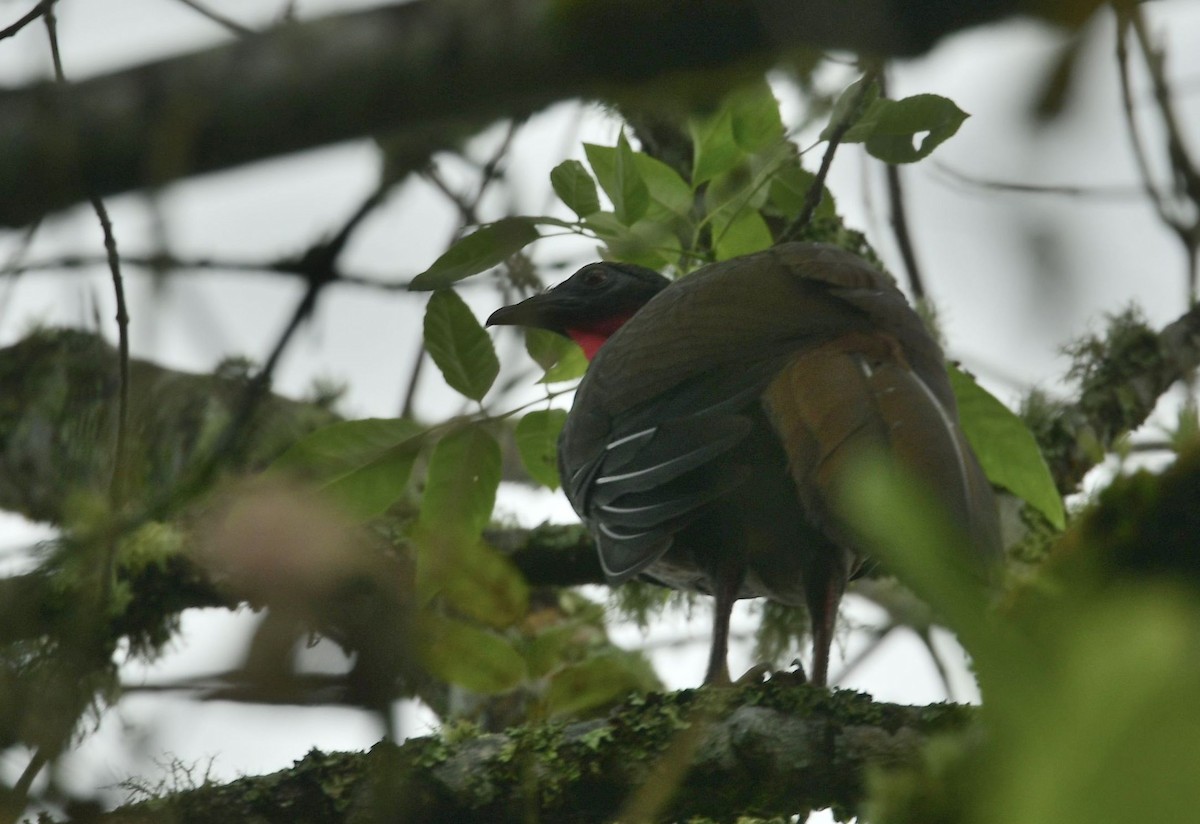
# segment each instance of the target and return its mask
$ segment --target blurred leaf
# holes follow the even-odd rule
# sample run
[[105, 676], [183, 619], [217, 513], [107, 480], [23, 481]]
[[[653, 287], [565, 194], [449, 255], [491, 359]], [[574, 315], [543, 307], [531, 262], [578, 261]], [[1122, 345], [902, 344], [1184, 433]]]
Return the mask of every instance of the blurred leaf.
[[[861, 142], [873, 157], [892, 164], [915, 162], [927, 156], [940, 144], [955, 134], [968, 115], [947, 98], [931, 94], [921, 94], [898, 100], [878, 99], [873, 102], [856, 125], [847, 132], [843, 139], [847, 143]], [[924, 134], [915, 145], [913, 140]]]
[[562, 162], [551, 171], [550, 178], [552, 186], [558, 197], [581, 218], [600, 210], [600, 204], [595, 182], [586, 170], [582, 163], [577, 160], [571, 159]]
[[316, 431], [297, 442], [271, 465], [271, 471], [285, 471], [314, 483], [334, 500], [346, 514], [356, 519], [365, 520], [380, 515], [404, 493], [416, 457], [424, 441], [425, 430], [410, 419], [364, 419], [336, 423]]
[[524, 614], [528, 601], [527, 584], [509, 560], [478, 540], [492, 513], [501, 473], [501, 449], [493, 437], [480, 425], [469, 425], [447, 435], [436, 445], [431, 456], [420, 513], [412, 537], [418, 548], [417, 588], [424, 603], [438, 593], [446, 597], [459, 612], [497, 626], [507, 626]]
[[447, 435], [433, 448], [420, 511], [412, 536], [419, 550], [415, 584], [422, 602], [429, 602], [434, 595], [444, 595], [460, 613], [495, 626], [508, 626], [526, 612], [529, 599], [528, 587], [512, 562], [478, 539], [491, 516], [500, 480], [500, 447], [483, 426], [469, 425]]
[[783, 139], [785, 134], [778, 103], [768, 83], [764, 80], [758, 83], [738, 89], [729, 96], [724, 105], [729, 108], [731, 119], [731, 131], [736, 144], [747, 153], [756, 153]]
[[540, 236], [533, 219], [524, 217], [509, 217], [480, 227], [473, 233], [458, 240], [425, 271], [416, 276], [409, 285], [410, 290], [423, 291], [442, 289], [461, 279], [484, 271], [500, 264]]
[[427, 579], [422, 584], [427, 588], [431, 585], [449, 601], [457, 611], [464, 615], [497, 628], [509, 627], [526, 615], [529, 602], [529, 588], [524, 578], [512, 561], [495, 549], [478, 540], [469, 540], [454, 544], [435, 540], [443, 554], [438, 560], [435, 581]]
[[573, 618], [540, 632], [526, 643], [523, 651], [529, 672], [532, 677], [542, 677], [561, 667], [574, 654], [577, 659], [579, 650], [585, 651], [592, 642], [603, 638], [603, 631], [585, 625], [578, 619]]
[[451, 289], [435, 291], [428, 303], [424, 319], [424, 335], [426, 348], [443, 375], [448, 385], [469, 398], [480, 401], [490, 388], [499, 371], [499, 364], [491, 339], [462, 299]]
[[648, 662], [639, 655], [620, 650], [612, 650], [588, 658], [578, 663], [569, 665], [551, 675], [545, 695], [545, 705], [550, 715], [578, 715], [604, 706], [623, 698], [631, 692], [655, 689], [656, 680]]
[[532, 478], [539, 483], [552, 489], [557, 489], [560, 484], [557, 463], [557, 445], [558, 437], [566, 420], [567, 412], [561, 409], [546, 409], [527, 413], [516, 426], [515, 435], [516, 443], [522, 462]]
[[1058, 529], [1065, 528], [1065, 515], [1062, 502], [1049, 469], [1033, 435], [1022, 420], [970, 377], [953, 365], [948, 370], [958, 405], [963, 430], [988, 478], [997, 485], [1005, 488], [1040, 512]]
[[477, 693], [490, 694], [504, 692], [518, 685], [526, 676], [524, 661], [509, 641], [493, 632], [430, 612], [424, 612], [421, 618], [419, 629], [421, 659], [427, 669], [437, 677]]
[[501, 475], [501, 450], [494, 437], [480, 425], [472, 424], [461, 428], [443, 437], [434, 448], [431, 456], [419, 519], [421, 525], [434, 533], [461, 535], [472, 539], [481, 534], [491, 515]]
[[757, 209], [748, 207], [737, 212], [733, 220], [723, 225], [714, 224], [715, 252], [716, 261], [720, 261], [766, 249], [772, 245], [773, 238], [770, 230]]
[[689, 120], [689, 127], [694, 149], [694, 158], [691, 184], [694, 188], [716, 176], [733, 168], [744, 159], [745, 153], [738, 144], [734, 136], [732, 114], [729, 107], [723, 105], [717, 112], [706, 118]]
[[[769, 190], [768, 203], [786, 217], [795, 217], [800, 213], [809, 190], [816, 181], [815, 175], [801, 167], [798, 162], [781, 166], [772, 177]], [[826, 188], [814, 214], [815, 218], [836, 219], [836, 206], [832, 193]]]
[[1193, 597], [1169, 586], [1139, 586], [1114, 589], [1055, 611], [1053, 622], [1041, 621], [1045, 641], [1053, 643], [1051, 667], [1040, 655], [1013, 659], [1008, 664], [1031, 685], [1020, 704], [1004, 701], [1005, 713], [992, 719], [990, 733], [997, 741], [988, 767], [988, 794], [978, 802], [979, 822], [1021, 821], [1030, 824], [1122, 824], [1129, 821], [1193, 822], [1200, 802], [1200, 750], [1194, 745], [1200, 734], [1200, 615]]
[[769, 182], [775, 171], [773, 166], [760, 170], [759, 174], [752, 174], [748, 164], [743, 164], [715, 177], [709, 182], [704, 195], [704, 207], [709, 216], [716, 216], [723, 212], [725, 221], [732, 219], [734, 213], [749, 208], [756, 209], [765, 205], [769, 191]]
[[[956, 632], [972, 654], [990, 651], [991, 647], [981, 650], [994, 636], [987, 620], [987, 608], [991, 601], [977, 557], [965, 550], [970, 544], [951, 526], [941, 506], [919, 478], [897, 466], [884, 452], [863, 457], [841, 477], [836, 502], [843, 518], [859, 532], [871, 555], [938, 613], [947, 627]], [[984, 661], [977, 659], [981, 678], [985, 677]]]

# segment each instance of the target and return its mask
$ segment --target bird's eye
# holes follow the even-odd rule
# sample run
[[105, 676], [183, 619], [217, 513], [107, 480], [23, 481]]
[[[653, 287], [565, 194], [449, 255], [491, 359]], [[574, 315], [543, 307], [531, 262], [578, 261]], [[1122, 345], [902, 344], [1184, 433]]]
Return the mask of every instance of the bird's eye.
[[586, 286], [598, 286], [604, 283], [607, 279], [607, 274], [603, 269], [597, 268], [593, 268], [583, 272], [583, 281]]

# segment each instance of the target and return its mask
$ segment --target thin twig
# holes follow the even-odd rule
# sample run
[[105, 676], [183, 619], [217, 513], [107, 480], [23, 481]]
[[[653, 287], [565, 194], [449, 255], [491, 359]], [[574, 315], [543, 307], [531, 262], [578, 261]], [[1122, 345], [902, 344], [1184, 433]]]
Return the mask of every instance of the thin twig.
[[[109, 500], [114, 512], [120, 510], [125, 503], [128, 475], [128, 425], [130, 370], [129, 318], [117, 245], [111, 220], [102, 199], [93, 192], [89, 192], [89, 199], [103, 233], [106, 258], [111, 275], [117, 311], [115, 317], [118, 333], [118, 402], [112, 476], [109, 487]], [[99, 588], [98, 615], [108, 609], [112, 596], [116, 573], [118, 542], [114, 539], [106, 544]], [[65, 86], [66, 82], [57, 33], [57, 18], [52, 4], [45, 9], [43, 16], [51, 52], [56, 82]]]
[[[923, 279], [917, 259], [908, 224], [907, 215], [899, 168], [897, 164], [884, 162], [885, 169], [891, 225], [905, 268], [910, 288], [915, 299], [922, 301], [927, 297]], [[878, 79], [881, 97], [887, 98], [886, 72], [881, 70]]]
[[400, 416], [404, 418], [410, 418], [414, 416], [415, 397], [426, 357], [426, 351], [422, 337], [417, 348], [403, 400]]
[[824, 185], [837, 148], [845, 135], [861, 115], [861, 108], [872, 86], [877, 80], [879, 73], [879, 66], [873, 65], [864, 72], [859, 90], [843, 117], [835, 126], [829, 137], [827, 147], [815, 178], [806, 195], [799, 214], [780, 234], [779, 241], [791, 240], [798, 236], [811, 220], [823, 197]]
[[467, 225], [477, 224], [481, 222], [478, 217], [473, 204], [465, 197], [452, 189], [442, 175], [438, 168], [431, 162], [426, 168], [421, 171], [420, 175], [433, 185], [458, 209], [462, 226], [456, 231], [460, 232]]
[[[1188, 306], [1195, 305], [1197, 297], [1197, 254], [1200, 250], [1200, 174], [1191, 160], [1183, 143], [1175, 116], [1169, 88], [1163, 69], [1164, 58], [1151, 44], [1139, 9], [1135, 8], [1118, 12], [1116, 48], [1124, 113], [1134, 150], [1134, 154], [1145, 191], [1161, 221], [1178, 237], [1185, 250], [1188, 262], [1185, 278]], [[1137, 125], [1129, 68], [1129, 58], [1126, 41], [1131, 29], [1135, 34], [1151, 75], [1160, 114], [1167, 132], [1168, 153], [1176, 183], [1178, 196], [1191, 199], [1196, 217], [1189, 222], [1177, 211], [1178, 205], [1154, 181], [1148, 159], [1148, 154]]]
[[1165, 54], [1151, 42], [1141, 9], [1135, 6], [1126, 12], [1144, 57], [1152, 81], [1157, 108], [1166, 130], [1167, 150], [1175, 183], [1177, 198], [1192, 202], [1192, 221], [1186, 222], [1181, 216], [1175, 228], [1189, 260], [1186, 278], [1188, 304], [1195, 305], [1197, 298], [1197, 255], [1200, 250], [1200, 170], [1191, 157], [1183, 139], [1165, 69]]
[[[206, 258], [182, 258], [170, 254], [157, 253], [149, 255], [120, 255], [121, 266], [160, 271], [165, 269], [222, 272], [238, 272], [307, 277], [307, 272], [295, 258], [266, 261], [252, 261]], [[0, 277], [12, 277], [31, 272], [44, 272], [63, 269], [72, 270], [107, 265], [108, 256], [67, 255], [59, 258], [34, 261], [20, 264], [13, 262], [0, 269]], [[339, 271], [332, 283], [396, 292], [409, 291], [409, 280], [386, 281], [372, 276], [347, 274]]]
[[[41, 219], [37, 219], [28, 226], [16, 247], [9, 256], [4, 269], [19, 269], [19, 263], [26, 255], [41, 224]], [[15, 277], [8, 283], [4, 294], [0, 299], [0, 323], [2, 323], [7, 308], [12, 305], [11, 296], [16, 288], [16, 279]]]
[[186, 6], [238, 36], [244, 37], [254, 35], [255, 31], [213, 10], [194, 0], [177, 0], [182, 4]]
[[972, 175], [950, 166], [941, 161], [933, 160], [932, 168], [953, 183], [969, 189], [982, 189], [990, 193], [994, 192], [1074, 197], [1098, 200], [1114, 200], [1125, 201], [1144, 196], [1144, 186], [1130, 184], [1094, 185], [1052, 184], [1039, 184], [1002, 180]]
[[28, 802], [29, 794], [33, 782], [48, 762], [48, 758], [45, 754], [44, 747], [38, 747], [34, 752], [29, 762], [10, 792], [15, 796], [16, 802], [12, 806], [14, 813], [12, 821], [17, 820]]
[[1142, 189], [1154, 207], [1161, 221], [1172, 228], [1176, 227], [1177, 221], [1168, 209], [1166, 195], [1159, 191], [1150, 168], [1147, 149], [1141, 135], [1135, 115], [1132, 88], [1129, 71], [1129, 57], [1126, 43], [1129, 27], [1128, 18], [1121, 14], [1118, 18], [1116, 42], [1116, 52], [1124, 114], [1130, 137], [1134, 156], [1142, 182]]
[[58, 0], [42, 0], [27, 13], [15, 22], [6, 27], [0, 31], [0, 40], [12, 37], [28, 25], [36, 20], [52, 8], [54, 4]]
[[1184, 194], [1200, 207], [1200, 171], [1190, 156], [1180, 128], [1170, 87], [1165, 70], [1165, 55], [1151, 41], [1141, 9], [1135, 5], [1129, 12], [1133, 29], [1145, 58], [1153, 86], [1157, 107], [1167, 129], [1168, 153], [1179, 184]]

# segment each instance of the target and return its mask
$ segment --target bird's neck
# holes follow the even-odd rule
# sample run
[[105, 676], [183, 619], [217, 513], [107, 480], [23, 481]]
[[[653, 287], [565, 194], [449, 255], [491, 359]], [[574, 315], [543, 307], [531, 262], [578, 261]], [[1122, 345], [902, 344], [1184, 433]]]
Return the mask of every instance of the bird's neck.
[[591, 361], [604, 343], [622, 326], [629, 320], [633, 313], [626, 313], [612, 316], [580, 328], [570, 328], [566, 330], [568, 335], [581, 347], [587, 359]]

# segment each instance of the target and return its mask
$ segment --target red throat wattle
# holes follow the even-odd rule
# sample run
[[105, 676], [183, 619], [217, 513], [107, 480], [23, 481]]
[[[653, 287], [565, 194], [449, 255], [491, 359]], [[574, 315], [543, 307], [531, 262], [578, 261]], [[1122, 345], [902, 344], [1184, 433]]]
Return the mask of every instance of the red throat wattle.
[[589, 361], [593, 359], [600, 348], [616, 331], [628, 321], [632, 313], [611, 316], [584, 328], [572, 328], [566, 330], [569, 336], [582, 348], [585, 355]]

